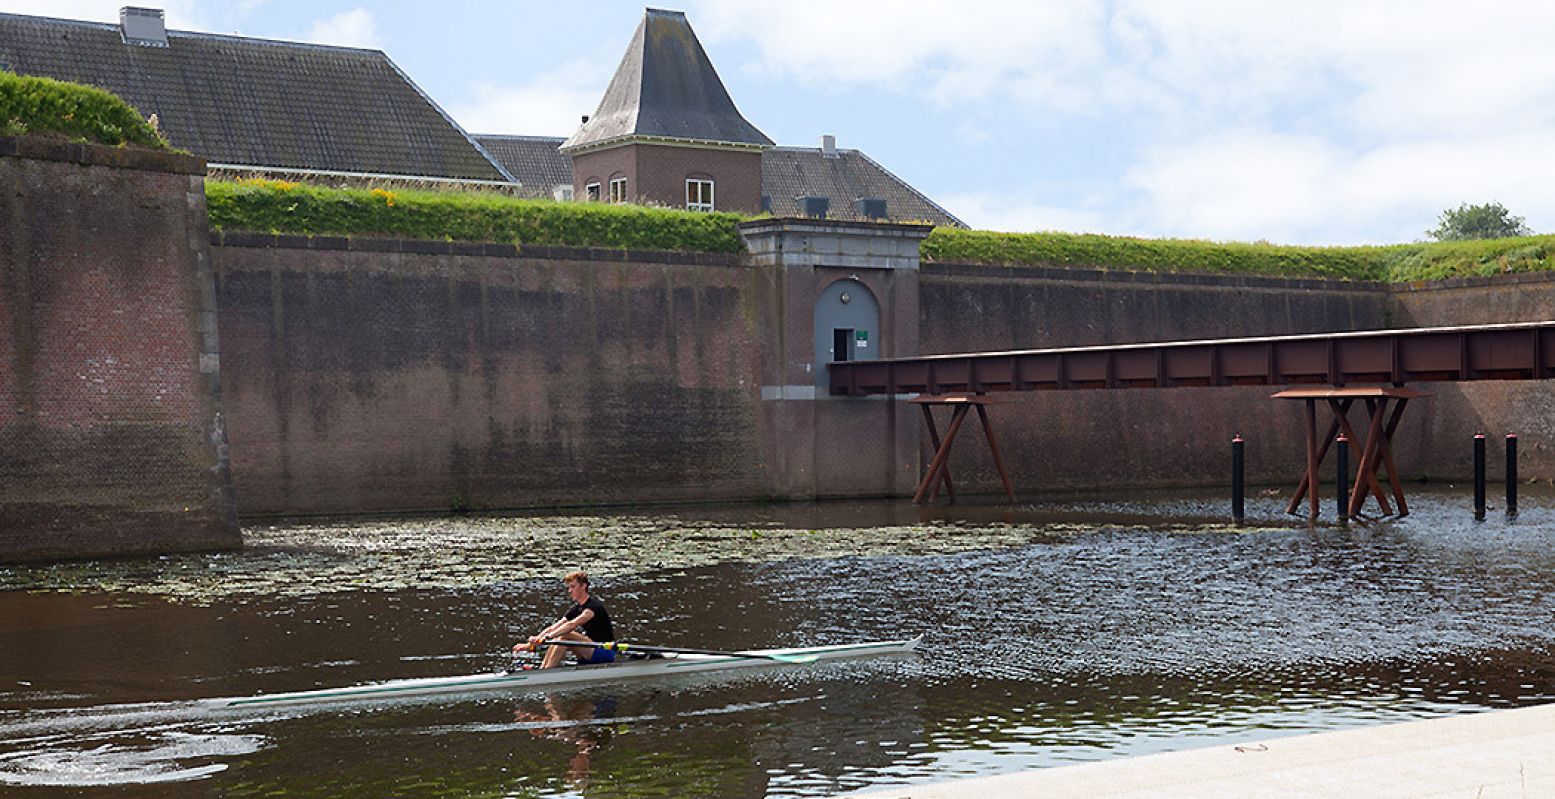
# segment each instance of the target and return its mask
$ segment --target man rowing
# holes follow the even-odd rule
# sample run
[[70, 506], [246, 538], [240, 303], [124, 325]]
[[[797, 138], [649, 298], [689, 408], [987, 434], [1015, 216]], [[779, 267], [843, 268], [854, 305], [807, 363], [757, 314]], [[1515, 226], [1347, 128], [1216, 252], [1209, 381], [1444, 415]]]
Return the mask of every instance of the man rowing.
[[[607, 643], [615, 640], [612, 622], [606, 608], [598, 598], [590, 595], [589, 577], [586, 572], [579, 570], [564, 575], [563, 581], [574, 604], [566, 610], [563, 616], [523, 643], [514, 646], [513, 652], [536, 651], [546, 640], [565, 640], [589, 643]], [[615, 661], [615, 652], [602, 647], [553, 645], [545, 648], [541, 669], [559, 666], [568, 652], [582, 664], [609, 663]]]

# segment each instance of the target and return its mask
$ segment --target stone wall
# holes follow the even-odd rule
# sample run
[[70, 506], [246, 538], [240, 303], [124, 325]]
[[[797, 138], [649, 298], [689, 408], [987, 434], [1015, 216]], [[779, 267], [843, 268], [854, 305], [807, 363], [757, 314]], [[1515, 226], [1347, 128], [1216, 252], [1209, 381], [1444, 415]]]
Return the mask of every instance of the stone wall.
[[228, 477], [220, 407], [215, 304], [210, 282], [202, 162], [189, 156], [24, 138], [0, 139], [0, 561], [223, 548], [240, 544]]
[[234, 477], [243, 514], [415, 511], [602, 503], [750, 499], [768, 491], [758, 382], [756, 272], [733, 256], [536, 248], [432, 242], [227, 235], [213, 249], [220, 305]]

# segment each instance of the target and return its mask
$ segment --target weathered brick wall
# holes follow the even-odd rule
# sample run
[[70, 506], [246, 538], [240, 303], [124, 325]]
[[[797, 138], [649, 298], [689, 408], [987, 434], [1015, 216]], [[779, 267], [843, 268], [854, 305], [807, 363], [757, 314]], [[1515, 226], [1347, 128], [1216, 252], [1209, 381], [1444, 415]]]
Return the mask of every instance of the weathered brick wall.
[[[1519, 435], [1519, 476], [1547, 481], [1555, 478], [1555, 386], [1548, 380], [1420, 384], [1434, 396], [1410, 405], [1410, 414], [1419, 405], [1423, 435], [1414, 443], [1420, 452], [1414, 475], [1461, 481], [1472, 476], [1472, 438], [1477, 432], [1488, 435], [1487, 471], [1494, 480], [1503, 476], [1505, 434]], [[1493, 324], [1555, 320], [1555, 274], [1520, 274], [1396, 286], [1391, 294], [1390, 313], [1394, 327], [1424, 327]]]
[[[923, 266], [920, 287], [921, 350], [925, 354], [1324, 332], [1385, 327], [1388, 293], [1383, 285], [1326, 281], [935, 264]], [[1262, 387], [1058, 391], [1014, 394], [988, 411], [1017, 490], [1029, 493], [1071, 487], [1216, 485], [1228, 479], [1230, 438], [1239, 433], [1247, 439], [1248, 477], [1255, 482], [1294, 482], [1305, 460], [1300, 404], [1269, 399], [1273, 389]], [[995, 492], [1000, 485], [976, 420], [962, 431], [951, 460], [958, 487]], [[1420, 419], [1411, 417], [1399, 436], [1415, 435]], [[920, 447], [924, 463], [932, 453], [925, 435]]]
[[201, 161], [185, 156], [29, 139], [0, 139], [0, 561], [232, 547], [239, 543], [226, 468], [217, 379], [214, 298], [211, 294]]
[[230, 411], [233, 471], [240, 512], [251, 514], [510, 508], [539, 505], [734, 499], [762, 496], [766, 486], [751, 287], [756, 271], [732, 257], [532, 248], [519, 255], [511, 246], [229, 235], [214, 249], [223, 336], [224, 398]]

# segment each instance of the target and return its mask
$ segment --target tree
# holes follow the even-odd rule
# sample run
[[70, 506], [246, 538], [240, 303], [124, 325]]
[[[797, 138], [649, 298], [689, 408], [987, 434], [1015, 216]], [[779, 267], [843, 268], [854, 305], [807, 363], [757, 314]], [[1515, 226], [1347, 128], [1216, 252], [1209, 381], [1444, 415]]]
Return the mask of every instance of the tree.
[[1443, 211], [1435, 229], [1427, 231], [1427, 235], [1441, 241], [1502, 238], [1531, 235], [1532, 231], [1526, 225], [1523, 217], [1514, 216], [1497, 201], [1481, 205], [1463, 204], [1456, 208]]

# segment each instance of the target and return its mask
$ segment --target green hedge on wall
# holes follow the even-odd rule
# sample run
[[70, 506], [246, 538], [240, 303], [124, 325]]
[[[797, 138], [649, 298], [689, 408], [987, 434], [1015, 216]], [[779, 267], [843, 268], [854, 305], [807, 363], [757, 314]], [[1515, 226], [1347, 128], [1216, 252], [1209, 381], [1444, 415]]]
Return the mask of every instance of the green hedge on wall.
[[133, 145], [165, 149], [168, 145], [135, 110], [115, 95], [97, 88], [45, 78], [20, 76], [0, 70], [0, 135], [56, 135], [108, 145]]
[[1555, 235], [1486, 240], [1406, 244], [1382, 246], [1310, 247], [1248, 243], [1118, 237], [1087, 234], [1045, 233], [1018, 234], [937, 228], [922, 245], [924, 260], [1008, 265], [1067, 266], [1142, 271], [1226, 273], [1406, 282], [1518, 272], [1555, 271]]
[[1136, 271], [1233, 273], [1279, 276], [1380, 280], [1390, 257], [1390, 247], [1305, 247], [1247, 243], [1225, 243], [1191, 240], [1130, 238], [1088, 234], [1046, 233], [1020, 234], [938, 228], [923, 242], [922, 251], [925, 260], [995, 264], [1092, 267]]
[[1403, 245], [1393, 248], [1384, 279], [1393, 282], [1407, 282], [1437, 280], [1448, 278], [1482, 276], [1519, 272], [1555, 271], [1555, 234], [1524, 237]]
[[[498, 194], [443, 191], [326, 188], [274, 180], [206, 181], [211, 224], [225, 229], [317, 235], [367, 235], [446, 240], [511, 242], [518, 244], [738, 253], [745, 249], [735, 225], [744, 218], [731, 213], [698, 213], [640, 206], [520, 199]], [[1516, 272], [1555, 270], [1555, 235], [1507, 239], [1379, 246], [1320, 247], [1052, 233], [1020, 234], [938, 228], [921, 245], [925, 261], [1111, 269], [1135, 271], [1192, 272], [1404, 282]]]
[[522, 199], [487, 193], [370, 189], [332, 189], [272, 180], [207, 181], [206, 190], [211, 224], [224, 229], [301, 234], [366, 235], [443, 240], [499, 242], [538, 245], [739, 253], [745, 249], [735, 225], [743, 218], [729, 213], [702, 213], [638, 206]]

